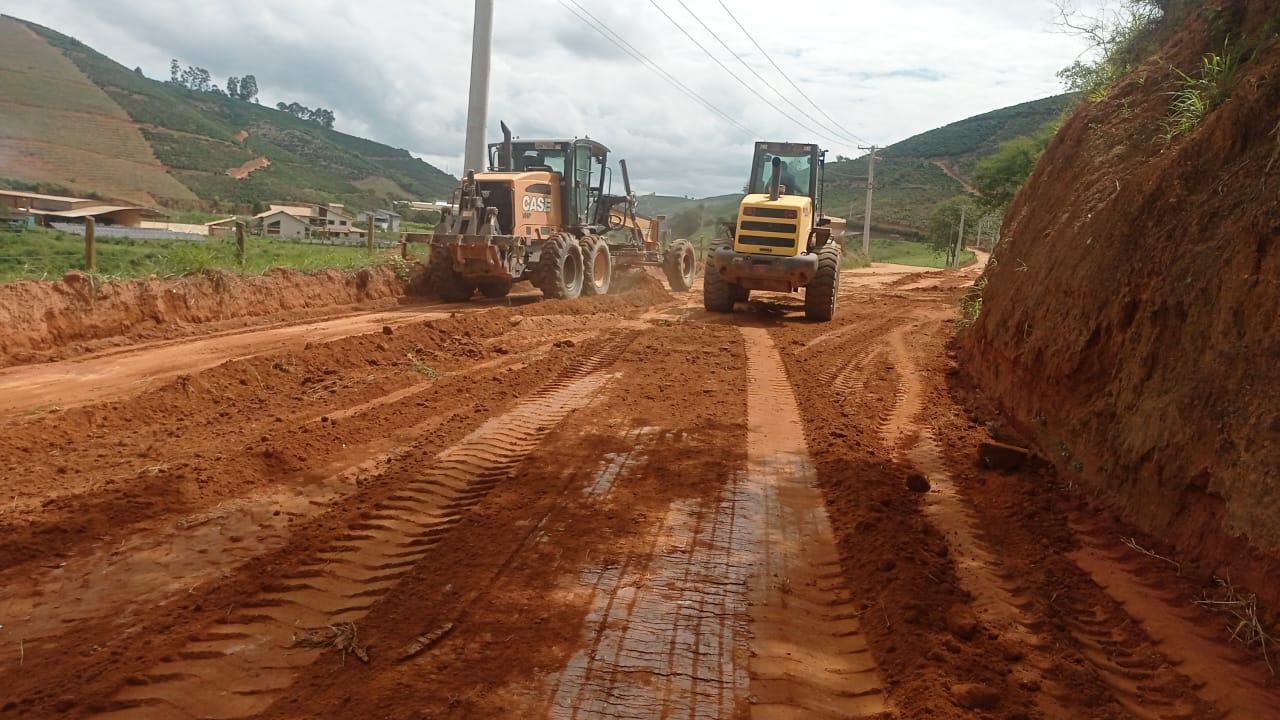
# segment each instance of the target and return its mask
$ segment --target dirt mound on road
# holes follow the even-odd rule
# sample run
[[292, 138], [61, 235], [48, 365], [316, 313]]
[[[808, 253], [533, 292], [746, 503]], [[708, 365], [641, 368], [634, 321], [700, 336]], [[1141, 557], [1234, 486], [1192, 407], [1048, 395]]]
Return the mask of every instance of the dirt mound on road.
[[[1197, 11], [1165, 20], [1177, 33], [1155, 57], [1116, 85], [1102, 102], [1085, 102], [1063, 127], [1010, 209], [983, 294], [982, 313], [965, 339], [965, 367], [1065, 477], [1101, 490], [1125, 518], [1149, 533], [1152, 547], [1197, 567], [1202, 579], [1213, 573], [1248, 587], [1274, 604], [1280, 602], [1280, 329], [1280, 244], [1280, 85], [1280, 43], [1275, 36], [1275, 1], [1227, 2], [1213, 16]], [[1228, 97], [1185, 133], [1166, 139], [1172, 93], [1187, 87], [1178, 71], [1198, 78], [1204, 53], [1221, 53], [1226, 46], [1240, 62]]]
[[402, 296], [404, 287], [390, 267], [380, 266], [349, 272], [331, 269], [310, 273], [278, 268], [259, 276], [244, 276], [222, 271], [209, 271], [175, 280], [151, 278], [101, 283], [74, 271], [59, 281], [23, 281], [0, 285], [0, 367], [62, 358], [115, 344], [182, 335], [184, 327], [265, 317], [288, 311], [295, 316], [307, 310], [327, 309]]

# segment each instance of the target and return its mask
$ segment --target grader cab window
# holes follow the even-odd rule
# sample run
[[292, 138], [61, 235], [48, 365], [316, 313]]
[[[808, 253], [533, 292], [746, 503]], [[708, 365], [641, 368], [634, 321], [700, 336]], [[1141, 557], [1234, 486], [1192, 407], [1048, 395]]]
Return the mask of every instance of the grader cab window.
[[516, 151], [514, 160], [515, 170], [549, 170], [563, 174], [565, 169], [565, 152], [560, 149], [554, 149], [536, 150], [530, 149], [522, 152]]

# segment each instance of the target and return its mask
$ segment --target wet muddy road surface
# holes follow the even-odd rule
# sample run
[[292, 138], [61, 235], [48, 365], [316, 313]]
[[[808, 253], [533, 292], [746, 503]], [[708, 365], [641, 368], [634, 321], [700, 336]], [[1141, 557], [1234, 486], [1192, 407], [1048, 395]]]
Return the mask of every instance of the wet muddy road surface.
[[617, 295], [578, 301], [366, 313], [144, 345], [0, 372], [0, 718], [1053, 718], [1277, 718], [1280, 697], [1265, 657], [1229, 641], [1228, 619], [1195, 604], [1205, 589], [1092, 504], [1087, 494], [1034, 459], [997, 469], [978, 460], [996, 419], [957, 372], [947, 345], [957, 330], [959, 297], [978, 272], [878, 267], [847, 272], [835, 321], [807, 323], [797, 298], [766, 295], [721, 316], [703, 312], [698, 295], [670, 295], [649, 282]]

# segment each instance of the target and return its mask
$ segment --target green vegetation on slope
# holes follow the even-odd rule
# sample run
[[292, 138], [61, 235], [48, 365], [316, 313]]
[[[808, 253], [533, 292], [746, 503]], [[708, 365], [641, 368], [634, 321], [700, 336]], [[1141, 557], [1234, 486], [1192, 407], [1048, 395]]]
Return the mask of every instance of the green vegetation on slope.
[[61, 185], [81, 194], [97, 191], [136, 202], [151, 203], [158, 197], [192, 200], [196, 197], [166, 172], [133, 122], [117, 104], [56, 48], [28, 31], [27, 27], [15, 20], [0, 15], [0, 174], [38, 185]]
[[[278, 200], [313, 202], [342, 202], [362, 210], [387, 205], [391, 198], [432, 199], [448, 196], [457, 180], [405, 151], [331, 130], [273, 108], [215, 93], [191, 91], [177, 85], [151, 80], [121, 65], [74, 39], [30, 22], [25, 24], [62, 52], [134, 120], [143, 126], [156, 157], [186, 186], [204, 201], [240, 204]], [[225, 172], [259, 156], [266, 156], [272, 163], [240, 181]], [[242, 131], [249, 135], [239, 140]]]

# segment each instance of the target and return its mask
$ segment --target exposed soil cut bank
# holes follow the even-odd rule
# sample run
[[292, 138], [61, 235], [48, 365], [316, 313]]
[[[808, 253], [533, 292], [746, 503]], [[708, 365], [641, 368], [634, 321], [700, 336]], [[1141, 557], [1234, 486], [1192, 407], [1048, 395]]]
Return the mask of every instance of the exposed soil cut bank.
[[0, 285], [0, 367], [63, 358], [122, 342], [184, 335], [183, 327], [235, 321], [241, 327], [249, 320], [286, 312], [295, 319], [306, 310], [330, 309], [381, 300], [390, 301], [405, 294], [403, 286], [390, 267], [380, 266], [349, 272], [333, 269], [310, 273], [278, 268], [258, 276], [243, 276], [221, 271], [209, 271], [176, 280], [152, 278], [101, 283], [81, 273], [70, 273], [60, 281], [21, 281]]
[[[1275, 32], [1276, 2], [1226, 2], [1218, 11], [1167, 18], [1167, 28], [1180, 28], [1159, 54], [1114, 87], [1103, 102], [1083, 104], [1055, 138], [1031, 178], [1013, 203], [987, 275], [981, 315], [964, 341], [965, 366], [1012, 421], [1066, 477], [1103, 491], [1122, 516], [1148, 533], [1153, 549], [1175, 557], [1206, 582], [1213, 576], [1250, 588], [1274, 606], [1280, 602], [1280, 367], [1280, 204], [1280, 84], [1280, 45]], [[1203, 53], [1223, 51], [1226, 36], [1240, 64], [1229, 97], [1187, 132], [1165, 139], [1172, 92], [1184, 87], [1176, 70], [1198, 77]]]

